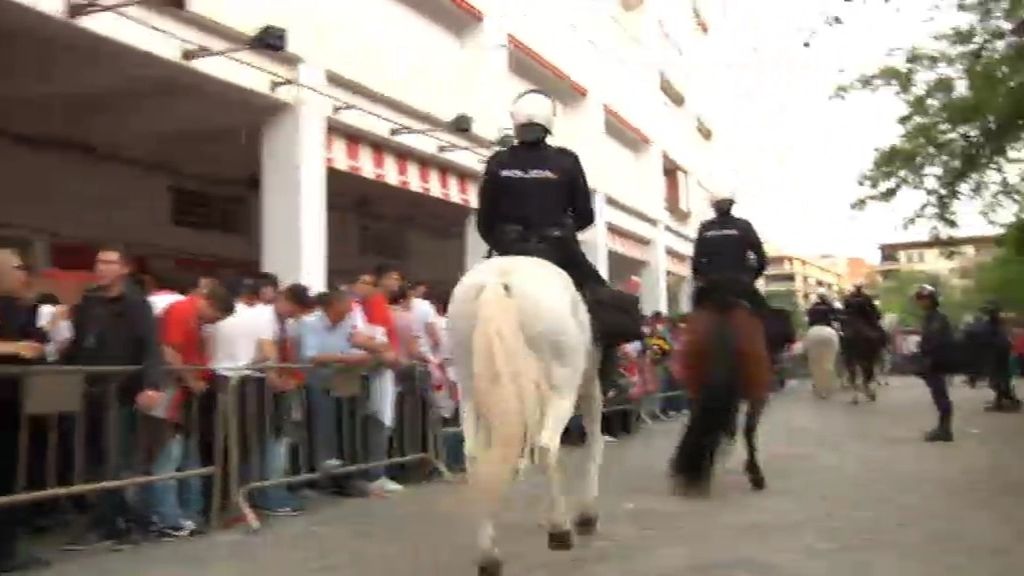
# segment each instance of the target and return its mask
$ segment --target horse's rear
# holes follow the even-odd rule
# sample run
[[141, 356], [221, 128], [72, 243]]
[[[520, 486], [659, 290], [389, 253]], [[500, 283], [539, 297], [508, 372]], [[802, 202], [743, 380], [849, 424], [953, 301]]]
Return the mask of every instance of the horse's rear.
[[817, 325], [809, 328], [804, 339], [804, 345], [808, 366], [811, 376], [813, 389], [820, 398], [828, 398], [836, 390], [836, 361], [840, 346], [838, 333], [831, 326]]
[[686, 494], [705, 494], [709, 488], [716, 450], [722, 439], [734, 433], [740, 400], [746, 399], [750, 406], [744, 433], [748, 448], [747, 472], [753, 487], [758, 490], [764, 487], [764, 479], [757, 460], [754, 440], [757, 418], [770, 390], [772, 370], [762, 323], [747, 307], [738, 305], [725, 309], [700, 309], [692, 315], [686, 327], [686, 347], [680, 356], [682, 376], [692, 400], [693, 410], [684, 436], [672, 461], [672, 472]]
[[843, 322], [843, 335], [841, 339], [841, 352], [849, 381], [854, 391], [853, 402], [858, 404], [861, 393], [865, 394], [869, 400], [873, 401], [877, 398], [872, 386], [875, 376], [875, 370], [881, 358], [886, 344], [887, 336], [883, 328], [879, 325], [874, 325], [858, 317], [850, 317]]
[[480, 507], [480, 574], [499, 574], [501, 565], [494, 543], [493, 519], [501, 498], [520, 466], [532, 460], [544, 465], [552, 497], [548, 520], [549, 546], [553, 549], [567, 549], [573, 546], [557, 463], [561, 435], [579, 400], [588, 434], [586, 469], [582, 482], [582, 507], [575, 524], [579, 533], [591, 533], [596, 526], [597, 471], [602, 456], [603, 438], [600, 432], [601, 400], [596, 374], [597, 352], [592, 341], [590, 322], [586, 307], [568, 275], [550, 263], [532, 257], [500, 257], [484, 261], [467, 272], [454, 289], [448, 313], [454, 365], [460, 377], [463, 427], [469, 477]]

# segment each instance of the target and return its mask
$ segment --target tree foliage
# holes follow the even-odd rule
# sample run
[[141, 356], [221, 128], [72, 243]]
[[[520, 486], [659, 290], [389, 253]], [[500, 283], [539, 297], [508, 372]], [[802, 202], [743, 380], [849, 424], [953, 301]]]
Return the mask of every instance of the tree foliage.
[[982, 298], [976, 289], [976, 283], [969, 280], [960, 284], [940, 275], [915, 271], [903, 271], [889, 274], [880, 285], [878, 294], [882, 313], [892, 313], [897, 315], [903, 325], [919, 326], [922, 319], [922, 313], [912, 296], [920, 284], [927, 284], [936, 288], [939, 294], [942, 308], [952, 322], [958, 323], [979, 308]]
[[1018, 173], [1024, 162], [1024, 43], [1009, 32], [1024, 15], [1024, 0], [958, 0], [957, 5], [964, 22], [934, 37], [928, 46], [917, 46], [897, 52], [899, 62], [882, 68], [836, 90], [838, 97], [858, 90], [890, 90], [907, 106], [899, 121], [903, 133], [897, 142], [879, 149], [870, 168], [861, 176], [861, 183], [872, 191], [854, 203], [856, 209], [873, 202], [888, 202], [905, 191], [924, 191], [925, 201], [907, 219], [907, 224], [922, 220], [934, 222], [945, 228], [956, 228], [956, 207], [963, 201], [976, 202], [990, 221], [1000, 212], [1022, 213], [1022, 198]]

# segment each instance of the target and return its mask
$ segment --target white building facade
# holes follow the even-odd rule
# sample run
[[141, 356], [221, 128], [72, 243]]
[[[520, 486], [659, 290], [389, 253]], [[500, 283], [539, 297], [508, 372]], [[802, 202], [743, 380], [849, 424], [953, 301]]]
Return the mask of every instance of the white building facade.
[[[0, 239], [18, 239], [39, 264], [67, 268], [84, 267], [84, 254], [101, 242], [125, 241], [149, 269], [218, 267], [259, 268], [318, 289], [353, 276], [380, 261], [398, 262], [410, 275], [447, 288], [486, 252], [472, 220], [481, 168], [494, 140], [509, 130], [508, 105], [523, 89], [542, 88], [559, 101], [553, 142], [578, 152], [593, 190], [598, 223], [580, 237], [591, 260], [615, 284], [639, 277], [645, 310], [685, 310], [693, 233], [718, 179], [712, 108], [717, 80], [710, 45], [721, 2], [588, 0], [295, 0], [189, 0], [135, 5], [83, 16], [62, 0], [0, 0], [0, 32], [17, 46], [17, 57], [0, 64], [0, 172], [6, 185], [0, 191]], [[287, 30], [287, 51], [274, 54], [249, 49], [216, 56], [195, 52], [239, 47], [266, 24]], [[468, 135], [446, 131], [446, 120], [463, 113], [475, 120]]]

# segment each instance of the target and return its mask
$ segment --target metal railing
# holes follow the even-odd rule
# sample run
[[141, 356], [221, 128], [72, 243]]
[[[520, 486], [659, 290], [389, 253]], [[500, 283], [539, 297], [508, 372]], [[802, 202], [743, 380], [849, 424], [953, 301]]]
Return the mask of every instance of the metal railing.
[[[95, 494], [193, 478], [211, 478], [210, 526], [221, 527], [224, 516], [239, 514], [253, 532], [263, 526], [250, 500], [255, 490], [296, 485], [348, 476], [380, 467], [426, 462], [446, 480], [453, 478], [439, 454], [444, 436], [462, 431], [459, 427], [442, 427], [442, 418], [433, 410], [425, 392], [424, 371], [414, 370], [414, 380], [395, 383], [400, 387], [398, 415], [391, 438], [394, 455], [369, 462], [364, 456], [362, 429], [371, 385], [364, 372], [303, 364], [265, 364], [220, 374], [206, 394], [215, 394], [212, 431], [213, 459], [194, 469], [157, 474], [138, 473], [144, 468], [138, 445], [129, 459], [120, 448], [132, 430], [123, 430], [122, 419], [125, 400], [118, 395], [127, 377], [137, 374], [141, 367], [41, 365], [25, 366], [0, 366], [0, 375], [18, 381], [22, 398], [17, 492], [0, 496], [0, 509], [54, 499]], [[273, 436], [275, 394], [259, 376], [267, 370], [302, 370], [308, 377], [313, 368], [349, 383], [331, 395], [331, 401], [341, 402], [349, 428], [343, 441], [347, 464], [324, 469], [309, 465], [310, 437], [295, 443], [299, 452], [299, 472], [269, 479], [259, 464], [261, 450]], [[29, 419], [43, 416], [47, 423], [46, 437], [45, 488], [26, 491], [29, 460]], [[72, 485], [58, 486], [58, 417], [71, 416], [74, 420]], [[102, 410], [102, 462], [87, 462], [88, 411], [94, 411]], [[175, 434], [199, 435], [199, 402], [190, 403], [186, 423], [166, 423], [172, 433], [141, 438], [155, 444], [161, 437], [165, 442]], [[640, 399], [606, 407], [606, 413], [640, 409]], [[185, 371], [212, 371], [207, 367], [166, 367], [168, 374]], [[138, 421], [158, 418], [141, 412], [132, 404], [130, 416]], [[304, 426], [308, 425], [311, 415], [307, 405], [300, 411]], [[667, 392], [644, 397], [664, 399], [682, 392]], [[306, 387], [324, 385], [307, 378]], [[102, 473], [103, 480], [86, 479]]]

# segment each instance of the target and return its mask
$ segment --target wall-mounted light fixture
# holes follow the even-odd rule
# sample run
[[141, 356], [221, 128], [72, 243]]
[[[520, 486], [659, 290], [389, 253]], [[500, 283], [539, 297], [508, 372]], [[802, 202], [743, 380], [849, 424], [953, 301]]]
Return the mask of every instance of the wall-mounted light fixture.
[[287, 34], [285, 29], [277, 26], [265, 25], [244, 44], [217, 50], [206, 48], [194, 48], [182, 50], [182, 60], [189, 61], [215, 56], [220, 56], [248, 50], [257, 50], [275, 53], [285, 52], [287, 45]]
[[434, 128], [423, 128], [401, 127], [392, 128], [390, 132], [391, 136], [397, 136], [413, 134], [428, 134], [444, 132], [463, 133], [470, 133], [472, 130], [473, 118], [466, 114], [460, 113], [447, 122], [442, 127]]

